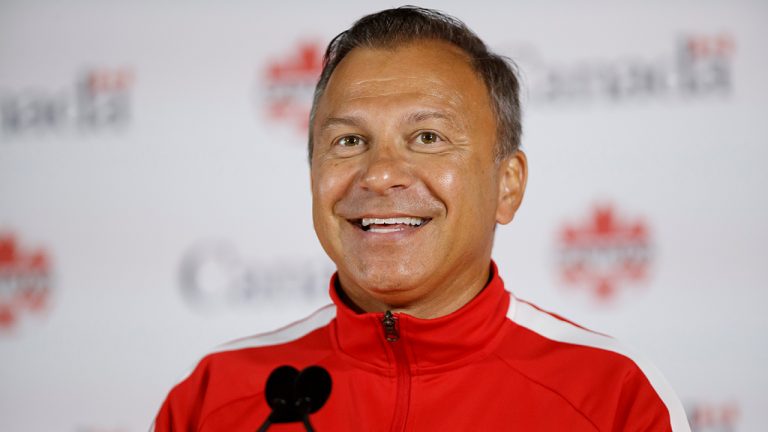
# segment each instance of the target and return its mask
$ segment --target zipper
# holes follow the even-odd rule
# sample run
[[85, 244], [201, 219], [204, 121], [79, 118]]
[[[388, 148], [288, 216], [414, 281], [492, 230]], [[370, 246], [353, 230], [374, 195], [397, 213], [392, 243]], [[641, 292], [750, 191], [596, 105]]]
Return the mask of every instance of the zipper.
[[398, 317], [390, 311], [386, 311], [381, 321], [384, 331], [385, 338], [391, 348], [395, 361], [397, 380], [395, 408], [391, 430], [393, 432], [404, 431], [408, 417], [408, 413], [410, 406], [410, 397], [411, 377], [409, 364], [401, 338], [398, 322]]
[[399, 340], [399, 330], [397, 326], [397, 317], [394, 316], [391, 311], [386, 311], [382, 320], [382, 324], [384, 328], [385, 339], [389, 342], [395, 342]]

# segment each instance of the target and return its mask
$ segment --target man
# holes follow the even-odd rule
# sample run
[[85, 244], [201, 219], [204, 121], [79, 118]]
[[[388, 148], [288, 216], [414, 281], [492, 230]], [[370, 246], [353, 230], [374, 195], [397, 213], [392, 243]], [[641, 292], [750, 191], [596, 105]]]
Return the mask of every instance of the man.
[[[408, 7], [384, 11], [364, 17], [330, 43], [314, 100], [309, 143], [314, 225], [321, 244], [338, 268], [329, 290], [334, 303], [302, 321], [275, 332], [238, 341], [203, 359], [191, 375], [171, 391], [156, 420], [155, 430], [255, 431], [271, 413], [264, 392], [269, 373], [282, 364], [300, 369], [317, 364], [331, 372], [333, 390], [326, 404], [310, 418], [318, 431], [507, 431], [689, 431], [680, 403], [662, 377], [651, 366], [631, 356], [612, 339], [586, 330], [513, 297], [505, 288], [491, 256], [495, 226], [511, 222], [524, 194], [527, 172], [526, 156], [518, 149], [521, 130], [517, 80], [512, 69], [459, 21], [431, 10]], [[305, 430], [301, 423], [272, 425], [273, 430]]]

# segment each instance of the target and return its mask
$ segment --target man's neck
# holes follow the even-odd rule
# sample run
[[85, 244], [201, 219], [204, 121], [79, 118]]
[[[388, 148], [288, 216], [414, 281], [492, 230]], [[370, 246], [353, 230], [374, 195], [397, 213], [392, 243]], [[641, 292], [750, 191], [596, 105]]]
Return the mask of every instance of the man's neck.
[[489, 266], [485, 266], [483, 270], [473, 273], [465, 273], [459, 278], [449, 281], [442, 281], [438, 288], [428, 290], [428, 295], [421, 297], [417, 297], [407, 302], [395, 302], [365, 294], [370, 291], [354, 286], [350, 283], [344, 284], [340, 274], [336, 288], [340, 298], [351, 308], [359, 313], [371, 312], [376, 313], [382, 313], [388, 311], [407, 314], [417, 318], [430, 319], [446, 316], [459, 309], [476, 297], [490, 281], [493, 276]]

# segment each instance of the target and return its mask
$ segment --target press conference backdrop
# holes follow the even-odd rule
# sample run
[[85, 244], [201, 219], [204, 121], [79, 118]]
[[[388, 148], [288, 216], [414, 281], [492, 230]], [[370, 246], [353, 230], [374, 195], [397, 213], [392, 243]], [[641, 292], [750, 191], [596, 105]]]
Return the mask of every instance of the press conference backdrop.
[[[306, 148], [307, 114], [325, 43], [361, 15], [397, 4], [382, 2], [230, 2], [0, 1], [0, 431], [132, 432], [146, 430], [167, 392], [206, 351], [222, 342], [289, 324], [328, 302], [327, 282], [333, 268], [313, 234]], [[696, 431], [759, 431], [768, 429], [767, 263], [768, 227], [768, 107], [767, 4], [759, 1], [537, 2], [448, 1], [423, 3], [463, 18], [494, 49], [517, 60], [523, 81], [524, 147], [531, 165], [526, 199], [513, 224], [498, 229], [493, 253], [508, 287], [518, 295], [594, 329], [613, 334], [652, 359], [678, 391]]]

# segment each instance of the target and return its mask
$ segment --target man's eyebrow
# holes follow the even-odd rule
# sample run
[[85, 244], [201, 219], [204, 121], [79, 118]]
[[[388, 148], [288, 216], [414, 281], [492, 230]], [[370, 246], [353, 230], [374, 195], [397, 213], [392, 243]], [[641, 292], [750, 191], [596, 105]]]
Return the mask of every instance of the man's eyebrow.
[[425, 120], [434, 119], [445, 120], [449, 121], [453, 120], [453, 117], [447, 113], [440, 111], [433, 111], [419, 111], [413, 112], [405, 116], [404, 119], [406, 123], [417, 123]]
[[[434, 119], [453, 121], [454, 117], [447, 113], [441, 111], [427, 110], [421, 110], [406, 114], [403, 118], [404, 123], [416, 123], [427, 120]], [[354, 115], [349, 116], [331, 117], [326, 118], [322, 123], [320, 127], [321, 129], [325, 129], [336, 126], [346, 126], [361, 127], [365, 122], [362, 117]]]
[[346, 116], [342, 117], [329, 117], [324, 120], [321, 125], [321, 129], [326, 129], [333, 126], [343, 125], [346, 126], [355, 126], [360, 127], [363, 123], [362, 118], [355, 116]]

